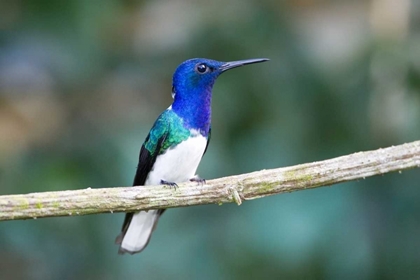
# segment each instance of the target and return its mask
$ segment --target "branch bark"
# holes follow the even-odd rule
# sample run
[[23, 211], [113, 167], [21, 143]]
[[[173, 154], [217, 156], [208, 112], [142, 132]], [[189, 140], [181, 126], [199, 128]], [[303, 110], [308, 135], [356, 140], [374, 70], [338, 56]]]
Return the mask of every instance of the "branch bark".
[[301, 190], [330, 185], [412, 168], [420, 167], [420, 140], [406, 144], [380, 149], [374, 151], [360, 152], [327, 160], [293, 166], [262, 171], [210, 180], [205, 185], [199, 186], [195, 183], [181, 183], [176, 190], [158, 186], [120, 187], [112, 188], [88, 189], [0, 196], [0, 220], [11, 220], [59, 216], [85, 215], [101, 213], [126, 212], [150, 209], [180, 207], [184, 206], [235, 202], [239, 205], [244, 201], [281, 193]]

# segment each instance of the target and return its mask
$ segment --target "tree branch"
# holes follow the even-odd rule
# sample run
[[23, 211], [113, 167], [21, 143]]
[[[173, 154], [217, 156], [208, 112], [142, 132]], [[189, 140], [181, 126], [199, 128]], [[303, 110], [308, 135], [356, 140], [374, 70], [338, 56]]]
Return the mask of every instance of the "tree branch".
[[362, 152], [322, 161], [281, 168], [266, 170], [245, 174], [210, 180], [204, 186], [199, 186], [195, 183], [181, 183], [176, 190], [158, 186], [125, 187], [92, 189], [36, 193], [21, 195], [8, 195], [0, 196], [0, 220], [12, 220], [58, 216], [81, 215], [132, 211], [161, 208], [167, 208], [207, 204], [218, 204], [235, 202], [239, 205], [244, 201], [281, 193], [307, 189], [330, 185], [412, 168], [420, 167], [420, 140], [410, 143], [372, 151]]

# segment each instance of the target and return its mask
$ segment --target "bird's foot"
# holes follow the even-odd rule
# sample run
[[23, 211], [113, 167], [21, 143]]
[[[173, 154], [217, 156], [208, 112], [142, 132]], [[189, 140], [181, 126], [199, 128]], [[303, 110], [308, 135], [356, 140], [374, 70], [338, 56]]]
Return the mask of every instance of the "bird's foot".
[[163, 187], [168, 187], [172, 189], [172, 187], [175, 191], [177, 189], [178, 185], [174, 182], [170, 182], [163, 180], [162, 180], [159, 182], [163, 185], [165, 186]]
[[193, 182], [197, 182], [199, 186], [200, 184], [201, 186], [205, 184], [206, 184], [206, 180], [201, 178], [197, 176], [192, 178], [188, 181]]

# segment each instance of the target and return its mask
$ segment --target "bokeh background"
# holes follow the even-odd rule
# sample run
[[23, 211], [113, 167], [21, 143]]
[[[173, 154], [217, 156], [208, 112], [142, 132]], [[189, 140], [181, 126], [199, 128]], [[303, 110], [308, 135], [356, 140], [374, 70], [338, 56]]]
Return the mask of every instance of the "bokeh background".
[[[221, 76], [215, 85], [213, 99], [213, 133], [210, 147], [199, 168], [199, 175], [208, 179], [325, 159], [360, 151], [420, 140], [420, 2], [413, 0], [321, 0], [266, 1], [256, 0], [210, 1], [166, 0], [150, 1], [84, 0], [62, 1], [17, 0], [0, 2], [0, 194], [11, 194], [131, 185], [140, 147], [156, 117], [171, 103], [171, 77], [177, 65], [188, 58], [205, 57], [225, 61], [267, 56], [271, 61], [234, 70]], [[148, 247], [143, 253], [132, 256], [118, 256], [114, 239], [120, 230], [123, 213], [5, 222], [0, 222], [0, 279], [415, 279], [420, 277], [420, 171], [412, 170], [329, 187], [287, 194], [246, 202], [242, 205], [214, 205], [174, 209], [165, 213]]]

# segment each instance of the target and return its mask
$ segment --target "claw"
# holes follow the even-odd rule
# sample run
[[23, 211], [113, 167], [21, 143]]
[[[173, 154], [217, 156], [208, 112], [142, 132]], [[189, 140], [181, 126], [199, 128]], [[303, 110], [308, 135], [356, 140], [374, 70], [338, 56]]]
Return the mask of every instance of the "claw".
[[192, 182], [196, 182], [200, 185], [202, 186], [202, 185], [206, 184], [206, 180], [198, 177], [193, 177], [195, 178], [192, 178], [188, 181]]
[[164, 187], [168, 186], [170, 188], [174, 188], [174, 190], [176, 190], [178, 186], [175, 182], [170, 182], [163, 180], [161, 180], [160, 182], [163, 186], [164, 184]]

